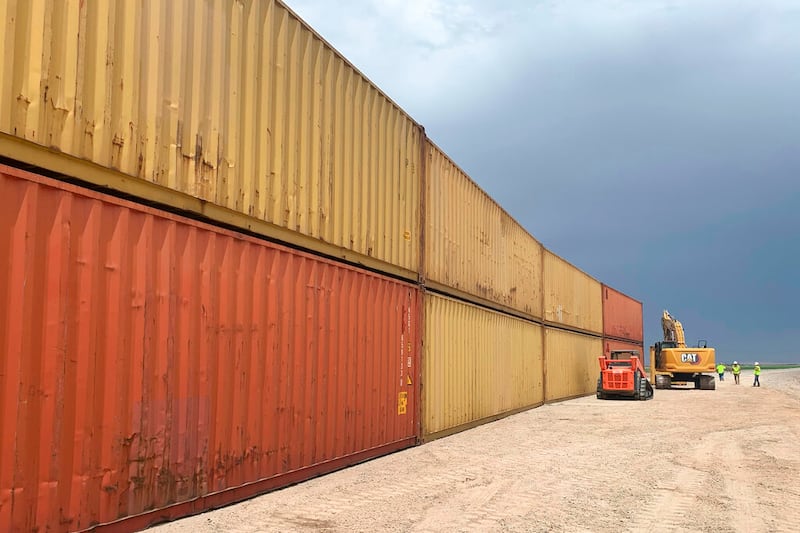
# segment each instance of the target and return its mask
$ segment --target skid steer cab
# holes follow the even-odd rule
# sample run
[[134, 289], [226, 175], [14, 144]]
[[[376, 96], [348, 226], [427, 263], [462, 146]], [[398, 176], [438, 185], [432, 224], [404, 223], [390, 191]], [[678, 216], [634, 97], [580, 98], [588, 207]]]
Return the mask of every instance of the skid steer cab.
[[627, 399], [646, 400], [653, 397], [653, 388], [646, 374], [640, 353], [634, 350], [626, 350], [622, 351], [611, 351], [608, 357], [599, 357], [600, 373], [597, 384], [597, 399]]

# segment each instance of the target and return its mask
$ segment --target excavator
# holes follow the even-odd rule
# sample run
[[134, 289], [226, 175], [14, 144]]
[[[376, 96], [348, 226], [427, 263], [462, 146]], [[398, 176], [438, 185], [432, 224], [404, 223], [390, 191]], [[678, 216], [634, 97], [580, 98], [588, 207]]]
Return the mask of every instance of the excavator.
[[655, 383], [656, 389], [668, 389], [678, 386], [687, 386], [693, 384], [695, 389], [710, 390], [715, 390], [715, 349], [707, 347], [707, 342], [701, 340], [696, 347], [688, 347], [685, 342], [685, 337], [683, 327], [680, 321], [671, 316], [668, 311], [664, 309], [662, 317], [663, 340], [650, 347], [651, 380]]

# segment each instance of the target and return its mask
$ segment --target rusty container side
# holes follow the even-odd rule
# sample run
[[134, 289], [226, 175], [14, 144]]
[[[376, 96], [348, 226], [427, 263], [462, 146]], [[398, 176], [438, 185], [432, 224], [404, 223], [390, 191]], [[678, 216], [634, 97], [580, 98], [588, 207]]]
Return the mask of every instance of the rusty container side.
[[599, 335], [603, 332], [603, 308], [601, 283], [552, 252], [546, 249], [543, 252], [543, 281], [544, 319], [546, 323]]
[[542, 247], [539, 243], [433, 143], [428, 142], [428, 158], [426, 164], [426, 195], [424, 273], [426, 284], [442, 291], [473, 300], [477, 297], [480, 303], [498, 304], [503, 307], [536, 318], [541, 318], [541, 261]]
[[645, 353], [643, 343], [642, 341], [636, 342], [627, 342], [614, 339], [604, 338], [603, 341], [603, 352], [606, 357], [610, 357], [610, 352], [616, 350], [637, 350], [644, 365], [644, 363], [649, 360], [649, 354]]
[[171, 518], [201, 511], [416, 443], [419, 291], [415, 286], [8, 167], [0, 167], [0, 253], [9, 260], [0, 280], [0, 531], [68, 531], [133, 517], [113, 524], [113, 531], [138, 529], [164, 517]]
[[504, 314], [446, 297], [427, 292], [424, 297], [426, 338], [424, 343], [423, 366], [423, 437], [427, 440], [473, 426], [516, 411], [543, 403], [541, 326]]
[[594, 393], [596, 389], [596, 384], [599, 371], [598, 359], [603, 353], [603, 343], [601, 338], [568, 331], [545, 327], [544, 332], [545, 390], [547, 402], [573, 398]]
[[642, 303], [604, 284], [602, 288], [603, 306], [603, 333], [606, 337], [629, 340], [640, 342], [643, 340], [643, 308]]
[[416, 279], [419, 268], [422, 129], [411, 118], [279, 0], [245, 2], [180, 0], [162, 2], [53, 0], [25, 1], [0, 0], [4, 29], [0, 50], [0, 155], [150, 200], [166, 203], [289, 242]]

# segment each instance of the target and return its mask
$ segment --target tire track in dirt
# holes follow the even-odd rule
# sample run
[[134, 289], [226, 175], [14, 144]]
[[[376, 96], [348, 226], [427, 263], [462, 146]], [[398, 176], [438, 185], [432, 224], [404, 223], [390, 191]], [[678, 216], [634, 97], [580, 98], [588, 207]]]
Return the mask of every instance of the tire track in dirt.
[[662, 470], [653, 489], [653, 497], [649, 499], [641, 510], [637, 512], [627, 530], [632, 532], [649, 531], [668, 532], [694, 530], [698, 526], [696, 520], [706, 513], [698, 501], [698, 495], [703, 493], [706, 487], [712, 482], [708, 472], [702, 469], [702, 465], [706, 465], [713, 456], [715, 443], [709, 439], [701, 439], [690, 451], [685, 443], [682, 449], [689, 453], [673, 454], [672, 463], [665, 462], [659, 466]]
[[649, 531], [658, 531], [662, 532], [681, 531], [688, 527], [687, 520], [698, 513], [698, 505], [695, 495], [703, 484], [706, 476], [703, 472], [688, 467], [675, 465], [675, 471], [670, 473], [670, 477], [662, 480], [653, 488], [654, 496], [641, 510], [636, 512], [630, 526], [627, 530], [632, 532]]
[[731, 434], [715, 434], [716, 442], [715, 450], [726, 458], [726, 464], [722, 466], [727, 472], [723, 482], [725, 494], [730, 500], [731, 513], [735, 514], [736, 519], [733, 523], [734, 530], [743, 533], [750, 533], [761, 530], [763, 525], [755, 519], [755, 512], [757, 508], [755, 487], [750, 478], [752, 474], [743, 464], [746, 458], [741, 447]]
[[[746, 479], [752, 489], [750, 507], [752, 511], [748, 520], [752, 531], [761, 531], [795, 533], [800, 530], [800, 488], [791, 472], [800, 472], [800, 456], [797, 444], [800, 439], [800, 423], [795, 415], [795, 425], [760, 424], [755, 430], [746, 432], [746, 436], [741, 438], [744, 443], [741, 461], [743, 467], [736, 475]], [[790, 410], [796, 414], [796, 406]]]

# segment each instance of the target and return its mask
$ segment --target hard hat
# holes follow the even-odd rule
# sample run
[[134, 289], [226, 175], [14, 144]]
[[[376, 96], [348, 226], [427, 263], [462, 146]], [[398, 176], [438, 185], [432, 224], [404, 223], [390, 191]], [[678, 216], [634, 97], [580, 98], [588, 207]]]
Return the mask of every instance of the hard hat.
[[755, 365], [759, 365], [759, 361], [758, 363], [756, 360]]
[[734, 361], [733, 364], [738, 364], [738, 362], [736, 361]]

